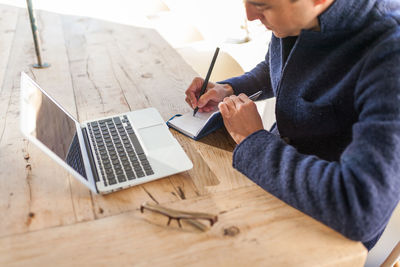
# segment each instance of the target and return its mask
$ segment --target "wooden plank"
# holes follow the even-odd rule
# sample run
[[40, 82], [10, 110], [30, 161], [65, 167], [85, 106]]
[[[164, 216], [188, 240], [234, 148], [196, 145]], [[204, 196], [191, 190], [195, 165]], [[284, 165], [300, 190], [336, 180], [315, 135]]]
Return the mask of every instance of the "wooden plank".
[[194, 140], [189, 139], [173, 130], [171, 130], [175, 137], [180, 143], [193, 164], [193, 168], [187, 172], [187, 173], [191, 180], [196, 186], [196, 190], [200, 195], [204, 195], [209, 193], [209, 188], [220, 184], [220, 180], [215, 174], [209, 167], [207, 163], [198, 151], [195, 150], [193, 144]]
[[349, 240], [325, 226], [285, 204], [256, 186], [252, 186], [231, 191], [214, 194], [212, 198], [202, 197], [173, 203], [167, 207], [189, 211], [197, 211], [218, 214], [218, 222], [206, 232], [200, 232], [185, 224], [180, 229], [174, 220], [169, 227], [166, 224], [167, 219], [146, 211], [143, 215], [137, 210], [99, 220], [8, 237], [0, 239], [0, 265], [10, 266], [41, 265], [69, 266], [102, 265], [169, 266], [325, 266], [363, 266], [367, 252], [361, 243]]
[[[232, 166], [232, 153], [236, 144], [225, 129], [221, 129], [197, 142], [186, 138], [185, 141], [190, 142], [194, 150], [198, 152], [204, 160], [205, 163], [218, 179], [218, 183], [207, 186], [207, 191], [211, 193], [234, 189], [249, 186], [254, 184], [253, 182], [237, 171]], [[194, 179], [196, 180], [204, 173], [195, 173], [196, 177]]]
[[[1, 69], [3, 79], [1, 82], [2, 86], [0, 96], [0, 113], [1, 115], [0, 126], [0, 192], [1, 190], [0, 209], [2, 214], [7, 214], [7, 220], [0, 220], [0, 236], [2, 236], [29, 231], [28, 230], [31, 224], [31, 219], [33, 215], [31, 207], [32, 201], [32, 193], [31, 186], [33, 182], [31, 171], [32, 164], [29, 161], [27, 150], [28, 143], [24, 142], [19, 130], [18, 120], [19, 86], [19, 71], [28, 69], [25, 67], [29, 61], [32, 54], [29, 47], [26, 46], [27, 42], [26, 38], [18, 34], [21, 29], [21, 12], [19, 8], [16, 17], [17, 23], [15, 36], [10, 44], [12, 47], [9, 51], [8, 55], [3, 56], [8, 59], [7, 66]], [[22, 54], [28, 55], [25, 57], [21, 57]], [[9, 10], [15, 10], [13, 7]]]
[[[33, 74], [38, 83], [64, 107], [70, 114], [76, 118], [78, 117], [74, 91], [71, 76], [69, 72], [70, 67], [66, 47], [61, 20], [61, 16], [57, 14], [48, 12], [41, 11], [37, 13], [37, 20], [40, 27], [41, 41], [43, 53], [43, 60], [51, 64], [51, 68], [41, 69], [32, 69]], [[72, 203], [73, 212], [71, 222], [80, 221], [84, 221], [94, 219], [93, 205], [90, 191], [85, 187], [80, 184], [77, 180], [63, 170], [63, 173], [60, 178], [67, 182], [69, 193], [61, 196], [58, 198], [64, 198], [64, 201]], [[54, 216], [57, 216], [57, 212], [53, 212]], [[49, 163], [56, 166], [54, 162]]]
[[18, 8], [2, 5], [0, 5], [0, 41], [1, 39], [0, 46], [0, 86], [4, 79], [4, 75], [9, 58], [11, 47], [12, 42], [14, 38], [16, 27], [18, 15]]
[[[36, 166], [30, 159], [28, 151], [29, 144], [25, 142], [19, 130], [19, 119], [18, 115], [19, 109], [19, 75], [21, 70], [29, 71], [28, 63], [32, 60], [33, 50], [31, 47], [32, 41], [31, 35], [27, 34], [23, 35], [27, 21], [24, 17], [25, 13], [19, 9], [18, 21], [15, 36], [9, 58], [10, 59], [6, 69], [2, 86], [0, 102], [0, 114], [4, 114], [1, 119], [0, 160], [0, 188], [2, 197], [0, 201], [0, 209], [2, 214], [7, 214], [7, 220], [0, 220], [0, 236], [3, 236], [28, 231], [32, 225], [32, 220], [35, 216], [35, 211], [32, 207], [34, 200], [32, 193], [32, 188], [37, 180], [32, 174], [32, 169], [35, 170]], [[24, 58], [20, 55], [26, 55]]]
[[8, 214], [7, 220], [0, 220], [0, 236], [8, 235], [30, 231], [92, 219], [94, 216], [91, 204], [91, 197], [87, 189], [79, 186], [80, 194], [75, 194], [81, 198], [71, 199], [71, 188], [74, 182], [63, 168], [59, 166], [42, 152], [23, 138], [19, 128], [19, 89], [20, 72], [24, 71], [34, 78], [53, 95], [60, 95], [63, 99], [59, 101], [74, 113], [74, 99], [70, 97], [72, 91], [71, 82], [67, 78], [69, 73], [64, 71], [68, 66], [65, 60], [65, 46], [59, 37], [62, 32], [58, 15], [51, 15], [47, 13], [39, 14], [38, 19], [41, 25], [51, 25], [51, 27], [41, 27], [41, 34], [43, 41], [43, 56], [52, 63], [52, 68], [41, 70], [33, 70], [31, 66], [36, 60], [28, 17], [25, 9], [19, 9], [18, 24], [2, 89], [0, 111], [6, 117], [1, 121], [3, 133], [0, 142], [0, 185], [1, 195], [9, 196], [1, 199], [0, 209], [3, 214]]

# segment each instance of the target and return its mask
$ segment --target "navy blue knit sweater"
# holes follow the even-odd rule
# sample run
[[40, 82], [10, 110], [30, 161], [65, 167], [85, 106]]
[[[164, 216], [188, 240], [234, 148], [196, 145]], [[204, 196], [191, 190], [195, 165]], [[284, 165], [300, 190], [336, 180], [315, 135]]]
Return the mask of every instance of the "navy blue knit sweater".
[[271, 131], [261, 130], [250, 135], [234, 149], [233, 166], [263, 188], [292, 206], [322, 222], [351, 239], [361, 241], [370, 250], [379, 238], [400, 198], [400, 16], [399, 1], [375, 0], [336, 0], [319, 18], [321, 32], [303, 30], [298, 37], [280, 39], [272, 37], [266, 59], [249, 72], [241, 76], [222, 81], [231, 85], [236, 94], [242, 93], [251, 94], [262, 88], [265, 97], [276, 97], [276, 129]]

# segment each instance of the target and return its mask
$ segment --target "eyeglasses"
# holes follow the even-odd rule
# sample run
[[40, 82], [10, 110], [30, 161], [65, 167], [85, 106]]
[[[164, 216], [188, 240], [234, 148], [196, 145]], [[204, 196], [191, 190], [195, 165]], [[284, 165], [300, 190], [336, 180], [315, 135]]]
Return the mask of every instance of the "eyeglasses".
[[206, 231], [208, 228], [207, 226], [197, 220], [207, 220], [210, 222], [210, 226], [213, 226], [218, 220], [217, 215], [210, 214], [206, 213], [194, 212], [181, 211], [168, 208], [162, 206], [158, 204], [153, 204], [145, 202], [141, 205], [140, 210], [142, 214], [145, 209], [153, 212], [161, 214], [169, 218], [168, 219], [167, 225], [170, 225], [171, 220], [177, 220], [179, 227], [182, 229], [181, 220], [184, 220], [197, 228], [202, 231]]

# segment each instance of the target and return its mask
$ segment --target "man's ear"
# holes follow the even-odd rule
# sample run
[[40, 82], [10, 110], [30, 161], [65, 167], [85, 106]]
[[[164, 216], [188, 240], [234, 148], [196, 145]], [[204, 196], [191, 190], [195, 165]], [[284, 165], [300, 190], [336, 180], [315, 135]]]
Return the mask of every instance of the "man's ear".
[[319, 5], [323, 5], [329, 3], [327, 2], [331, 2], [332, 1], [324, 0], [314, 0], [314, 4], [315, 6]]
[[336, 0], [313, 0], [314, 2], [314, 7], [317, 7], [319, 9], [324, 10], [334, 2]]

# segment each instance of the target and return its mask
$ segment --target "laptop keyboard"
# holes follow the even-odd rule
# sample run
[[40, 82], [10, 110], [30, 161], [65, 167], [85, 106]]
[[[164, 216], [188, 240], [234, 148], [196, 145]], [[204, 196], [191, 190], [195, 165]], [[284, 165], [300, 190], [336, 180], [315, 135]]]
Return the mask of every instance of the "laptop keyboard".
[[92, 122], [87, 124], [90, 137], [94, 147], [94, 153], [100, 168], [101, 175], [105, 186], [112, 185], [130, 180], [142, 178], [146, 176], [154, 174], [151, 166], [126, 115], [122, 117], [116, 117]]

